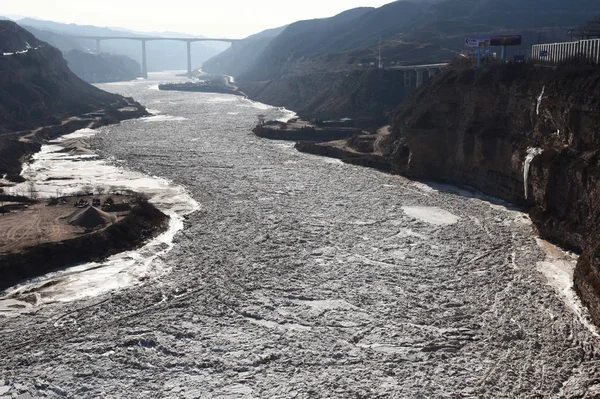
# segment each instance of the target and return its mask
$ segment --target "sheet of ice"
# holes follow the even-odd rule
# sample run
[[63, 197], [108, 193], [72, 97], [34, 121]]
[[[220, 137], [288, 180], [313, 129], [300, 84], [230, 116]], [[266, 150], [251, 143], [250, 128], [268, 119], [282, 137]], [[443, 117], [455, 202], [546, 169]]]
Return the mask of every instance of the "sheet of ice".
[[146, 122], [160, 122], [179, 121], [183, 121], [187, 120], [187, 118], [178, 116], [166, 115], [156, 115], [152, 116], [146, 117], [140, 119]]
[[153, 204], [171, 218], [168, 230], [138, 250], [129, 251], [115, 255], [100, 263], [94, 262], [65, 269], [25, 282], [6, 291], [0, 295], [0, 313], [17, 312], [31, 306], [25, 299], [31, 302], [31, 292], [35, 293], [35, 305], [54, 302], [70, 301], [101, 294], [116, 289], [138, 283], [150, 277], [158, 276], [169, 271], [160, 258], [173, 247], [173, 240], [176, 234], [183, 229], [183, 220], [184, 216], [199, 209], [199, 204], [182, 188], [165, 179], [146, 175], [119, 167], [97, 156], [73, 156], [62, 152], [61, 142], [77, 138], [91, 137], [96, 131], [89, 129], [82, 129], [43, 146], [40, 152], [34, 155], [33, 162], [24, 168], [23, 175], [27, 181], [6, 190], [14, 193], [25, 192], [30, 180], [34, 183], [40, 197], [50, 197], [59, 194], [64, 195], [77, 193], [85, 187], [112, 189], [116, 187], [145, 193]]
[[524, 172], [524, 188], [525, 198], [528, 199], [528, 180], [531, 162], [535, 159], [535, 157], [543, 153], [543, 150], [539, 148], [527, 148], [527, 155], [524, 161], [523, 174]]
[[256, 103], [250, 100], [247, 101], [247, 102], [240, 104], [236, 105], [237, 107], [250, 108], [255, 108], [259, 109], [264, 110], [270, 109], [271, 107], [267, 105], [259, 103]]
[[447, 211], [440, 208], [434, 207], [408, 206], [403, 206], [402, 208], [405, 213], [409, 216], [431, 224], [438, 225], [450, 225], [455, 224], [459, 221], [459, 217]]
[[536, 113], [538, 116], [540, 112], [540, 109], [543, 98], [545, 91], [545, 87], [544, 85], [541, 93], [537, 100]]
[[212, 97], [204, 100], [204, 102], [211, 103], [225, 103], [236, 102], [240, 100], [240, 97], [232, 95], [228, 96], [224, 96]]
[[546, 277], [548, 284], [556, 291], [567, 307], [569, 307], [578, 318], [582, 324], [586, 326], [596, 337], [600, 337], [599, 331], [591, 322], [588, 313], [573, 288], [573, 276], [578, 257], [571, 253], [566, 252], [544, 240], [538, 238], [536, 240], [538, 244], [546, 253], [546, 260], [537, 263], [537, 269]]

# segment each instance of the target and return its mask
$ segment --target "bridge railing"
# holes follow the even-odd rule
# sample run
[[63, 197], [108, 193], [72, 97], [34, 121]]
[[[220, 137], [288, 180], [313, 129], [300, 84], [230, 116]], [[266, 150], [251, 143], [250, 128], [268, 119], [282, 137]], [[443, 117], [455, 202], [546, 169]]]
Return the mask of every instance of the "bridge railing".
[[533, 45], [530, 59], [537, 63], [560, 64], [568, 63], [587, 64], [591, 64], [600, 65], [600, 39], [589, 39], [570, 42]]

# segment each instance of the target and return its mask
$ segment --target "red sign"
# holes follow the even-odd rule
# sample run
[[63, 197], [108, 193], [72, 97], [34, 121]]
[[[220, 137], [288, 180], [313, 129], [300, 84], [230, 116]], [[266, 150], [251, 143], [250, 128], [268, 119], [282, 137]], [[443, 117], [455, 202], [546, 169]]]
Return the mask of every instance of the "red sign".
[[506, 35], [504, 36], [491, 36], [490, 39], [490, 45], [493, 46], [518, 46], [522, 44], [522, 36], [520, 35]]

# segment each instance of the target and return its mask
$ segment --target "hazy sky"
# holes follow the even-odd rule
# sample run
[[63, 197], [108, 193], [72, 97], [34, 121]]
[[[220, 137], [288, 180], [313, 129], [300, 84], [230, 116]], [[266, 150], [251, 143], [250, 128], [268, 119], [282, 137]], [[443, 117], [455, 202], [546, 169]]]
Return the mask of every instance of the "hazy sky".
[[140, 31], [172, 31], [216, 37], [241, 38], [265, 29], [276, 27], [300, 20], [333, 16], [341, 11], [362, 6], [379, 7], [393, 0], [302, 0], [298, 1], [280, 0], [173, 0], [167, 1], [143, 0], [1, 0], [0, 15], [10, 16], [19, 15], [60, 22], [125, 28]]

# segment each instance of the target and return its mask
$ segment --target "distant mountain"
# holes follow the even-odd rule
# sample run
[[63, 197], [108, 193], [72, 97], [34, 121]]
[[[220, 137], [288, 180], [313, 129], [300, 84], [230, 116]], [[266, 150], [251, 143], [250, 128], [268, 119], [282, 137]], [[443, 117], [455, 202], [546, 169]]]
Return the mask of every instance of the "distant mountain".
[[446, 0], [430, 7], [411, 22], [408, 26], [413, 38], [443, 39], [448, 37], [482, 33], [495, 33], [510, 30], [515, 31], [530, 30], [565, 29], [586, 22], [600, 12], [600, 3], [596, 0]]
[[205, 62], [202, 67], [203, 71], [211, 73], [219, 73], [234, 76], [239, 76], [246, 72], [251, 67], [262, 54], [271, 41], [281, 33], [287, 26], [266, 30], [248, 37], [241, 42], [237, 42], [226, 50]]
[[35, 36], [35, 37], [52, 45], [60, 50], [65, 53], [71, 50], [84, 50], [84, 47], [80, 44], [78, 40], [69, 35], [52, 31], [39, 29], [29, 26], [21, 24], [21, 27], [27, 30]]
[[66, 34], [50, 31], [37, 29], [29, 26], [22, 26], [27, 30], [33, 34], [39, 39], [48, 43], [62, 51], [65, 59], [68, 63], [70, 69], [79, 77], [89, 83], [100, 83], [132, 80], [141, 77], [141, 66], [133, 59], [123, 55], [103, 53], [99, 54], [89, 52], [80, 44], [78, 40], [71, 36]]
[[295, 74], [294, 64], [298, 59], [315, 55], [327, 51], [331, 43], [351, 27], [356, 20], [374, 10], [366, 7], [349, 10], [330, 18], [309, 20], [297, 22], [290, 25], [270, 42], [256, 62], [242, 76], [257, 80], [265, 80], [283, 74]]
[[[186, 44], [178, 41], [155, 41], [147, 43], [147, 52], [148, 70], [154, 71], [186, 69], [187, 61]], [[122, 36], [144, 37], [150, 35], [146, 33], [116, 30], [109, 28], [86, 25], [66, 24], [28, 18], [17, 21], [21, 24], [37, 29], [72, 36], [105, 36], [109, 37]], [[141, 64], [142, 60], [141, 53], [141, 45], [138, 41], [124, 40], [108, 40], [101, 43], [102, 51], [116, 54], [125, 55], [132, 58]], [[198, 42], [192, 44], [192, 63], [194, 67], [200, 66], [205, 61], [222, 51], [224, 44], [210, 44]], [[96, 44], [94, 40], [76, 39], [81, 49], [95, 50]], [[166, 36], [163, 31], [162, 36]]]
[[136, 61], [126, 56], [105, 53], [95, 54], [78, 50], [70, 50], [65, 54], [65, 58], [68, 63], [69, 68], [79, 77], [89, 83], [101, 83], [133, 80], [141, 76], [141, 67]]
[[[570, 27], [584, 23], [600, 13], [600, 0], [441, 0], [437, 1], [399, 0], [378, 8], [360, 8], [347, 11], [331, 18], [302, 21], [292, 24], [266, 45], [259, 57], [255, 56], [263, 47], [251, 48], [251, 42], [239, 42], [227, 55], [228, 62], [223, 61], [224, 53], [205, 63], [212, 72], [220, 72], [219, 67], [243, 80], [268, 80], [282, 76], [349, 69], [377, 64], [379, 41], [382, 40], [382, 61], [388, 66], [391, 62], [405, 64], [425, 62], [448, 61], [464, 48], [464, 36], [486, 34], [522, 34], [524, 46], [509, 49], [509, 54], [527, 51], [532, 44], [566, 40], [565, 32]], [[231, 68], [233, 60], [245, 61], [242, 68]]]
[[288, 27], [269, 43], [253, 65], [239, 75], [244, 79], [255, 80], [265, 80], [282, 75], [306, 73], [306, 68], [302, 65], [309, 59], [315, 58], [323, 54], [338, 53], [377, 45], [380, 39], [385, 41], [398, 35], [409, 22], [429, 7], [430, 2], [404, 1], [397, 1], [376, 9], [367, 7], [351, 9], [330, 18], [301, 21], [292, 24]]

